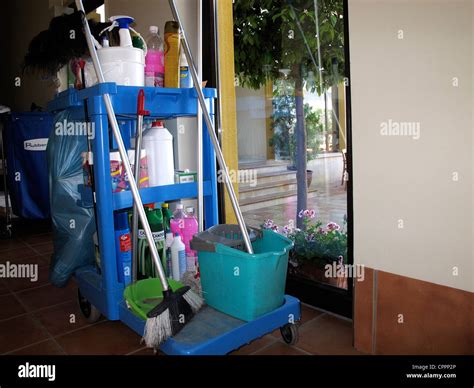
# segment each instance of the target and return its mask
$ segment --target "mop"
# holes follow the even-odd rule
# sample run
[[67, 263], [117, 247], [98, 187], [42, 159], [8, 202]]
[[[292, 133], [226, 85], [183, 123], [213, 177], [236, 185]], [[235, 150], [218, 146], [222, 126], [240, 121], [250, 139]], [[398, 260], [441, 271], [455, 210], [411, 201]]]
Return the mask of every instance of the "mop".
[[[110, 96], [107, 92], [103, 97], [109, 120], [129, 181], [132, 194], [140, 220], [144, 230], [163, 290], [163, 301], [159, 304], [149, 313], [145, 328], [144, 339], [147, 346], [156, 348], [163, 342], [176, 334], [191, 320], [194, 315], [203, 305], [203, 300], [191, 291], [189, 287], [183, 287], [175, 291], [171, 290], [165, 275], [154, 241], [150, 226], [148, 222], [144, 208], [123, 141], [113, 107]], [[76, 7], [83, 15], [82, 21], [88, 47], [99, 83], [105, 83], [104, 77], [98, 57], [89, 25], [86, 18], [82, 0], [76, 0]]]

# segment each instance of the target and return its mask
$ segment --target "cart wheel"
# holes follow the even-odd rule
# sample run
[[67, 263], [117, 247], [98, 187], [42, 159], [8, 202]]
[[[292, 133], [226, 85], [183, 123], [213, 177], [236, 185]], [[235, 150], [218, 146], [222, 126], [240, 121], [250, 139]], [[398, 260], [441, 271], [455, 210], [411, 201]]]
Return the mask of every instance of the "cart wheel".
[[298, 342], [299, 336], [298, 328], [296, 324], [286, 324], [286, 325], [280, 328], [280, 331], [284, 342], [290, 345], [294, 345]]
[[0, 238], [3, 239], [10, 239], [12, 236], [12, 231], [11, 227], [6, 226], [0, 233]]
[[101, 312], [94, 306], [84, 297], [82, 295], [79, 289], [78, 290], [78, 301], [81, 312], [88, 322], [93, 323], [97, 322], [100, 318], [101, 316]]

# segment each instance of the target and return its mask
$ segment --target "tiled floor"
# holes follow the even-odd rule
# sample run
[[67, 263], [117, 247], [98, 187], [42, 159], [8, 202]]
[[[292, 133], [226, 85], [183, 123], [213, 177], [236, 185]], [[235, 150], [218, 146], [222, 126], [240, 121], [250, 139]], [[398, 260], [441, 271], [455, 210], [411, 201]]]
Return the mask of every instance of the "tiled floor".
[[[77, 305], [76, 296], [77, 290], [73, 281], [64, 289], [57, 289], [48, 283], [48, 269], [49, 257], [52, 250], [52, 236], [48, 226], [28, 225], [24, 228], [16, 228], [14, 240], [0, 240], [0, 263], [38, 264], [39, 270], [38, 281], [33, 283], [28, 279], [0, 279], [0, 354], [33, 355], [153, 355], [152, 351], [143, 347], [140, 337], [123, 324], [103, 319], [93, 325], [84, 320]], [[232, 353], [236, 355], [319, 355], [344, 354], [351, 355], [360, 354], [352, 348], [352, 322], [323, 312], [302, 304], [302, 321], [299, 329], [300, 339], [296, 346], [288, 346], [282, 340], [278, 330], [254, 341]]]

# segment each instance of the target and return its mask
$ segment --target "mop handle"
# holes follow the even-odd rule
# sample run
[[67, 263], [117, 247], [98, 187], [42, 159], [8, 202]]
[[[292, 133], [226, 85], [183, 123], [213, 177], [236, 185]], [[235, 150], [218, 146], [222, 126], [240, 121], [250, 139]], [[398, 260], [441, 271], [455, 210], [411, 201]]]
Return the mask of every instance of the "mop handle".
[[[135, 142], [134, 175], [136, 181], [140, 183], [141, 156], [143, 124], [144, 116], [150, 113], [144, 109], [144, 90], [140, 89], [138, 97], [137, 112], [137, 122]], [[138, 223], [137, 206], [134, 202], [132, 217], [132, 280], [134, 284], [137, 280], [138, 252]]]
[[169, 0], [170, 7], [174, 18], [180, 27], [182, 34], [184, 51], [187, 59], [193, 80], [195, 89], [197, 91], [198, 99], [202, 109], [208, 132], [210, 136], [216, 154], [220, 169], [223, 173], [226, 186], [244, 241], [248, 253], [253, 255], [253, 250], [251, 242], [239, 204], [231, 181], [226, 163], [216, 135], [214, 126], [210, 117], [209, 111], [207, 107], [195, 66], [195, 64], [181, 20], [176, 6], [174, 0]]
[[[109, 94], [105, 93], [103, 97], [108, 116], [119, 151], [122, 160], [127, 174], [129, 178], [129, 182], [133, 197], [146, 237], [151, 253], [153, 259], [164, 291], [168, 291], [169, 287], [158, 253], [151, 230], [150, 226], [147, 219], [144, 208], [128, 157], [123, 141]], [[92, 40], [92, 36], [83, 5], [82, 0], [75, 0], [77, 9], [83, 13], [83, 25], [88, 46], [98, 80], [100, 84], [105, 83], [105, 81], [96, 50]]]

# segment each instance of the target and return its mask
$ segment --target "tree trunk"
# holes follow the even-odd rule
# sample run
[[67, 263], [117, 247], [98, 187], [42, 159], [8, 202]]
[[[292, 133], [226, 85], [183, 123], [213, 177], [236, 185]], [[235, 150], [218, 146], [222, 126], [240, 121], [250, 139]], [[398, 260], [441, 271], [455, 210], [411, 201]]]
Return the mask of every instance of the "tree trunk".
[[324, 127], [325, 133], [325, 139], [326, 145], [325, 149], [327, 153], [328, 152], [330, 151], [330, 134], [328, 126], [329, 126], [328, 121], [328, 116], [327, 97], [327, 93], [325, 90], [324, 95], [324, 113], [325, 123]]
[[297, 227], [303, 229], [304, 226], [303, 219], [298, 217], [301, 210], [305, 210], [307, 206], [307, 144], [304, 111], [304, 103], [303, 82], [299, 65], [295, 72], [295, 93], [296, 115], [296, 156], [297, 178], [297, 212], [296, 217], [297, 223]]
[[339, 135], [340, 137], [338, 121], [339, 123], [339, 94], [338, 85], [334, 84], [331, 90], [332, 102], [332, 131], [333, 135], [332, 139], [333, 147], [333, 152], [339, 151], [339, 146], [340, 142]]

